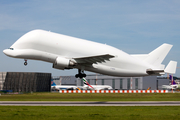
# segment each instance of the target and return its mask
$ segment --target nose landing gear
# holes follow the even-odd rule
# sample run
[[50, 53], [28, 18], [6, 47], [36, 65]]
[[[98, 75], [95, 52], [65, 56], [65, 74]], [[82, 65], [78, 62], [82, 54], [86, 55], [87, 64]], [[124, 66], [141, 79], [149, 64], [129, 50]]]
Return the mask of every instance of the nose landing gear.
[[85, 75], [84, 70], [78, 69], [78, 74], [75, 75], [76, 78], [79, 78], [77, 77], [81, 78], [86, 77], [86, 73]]
[[26, 66], [27, 64], [27, 60], [25, 59], [24, 65]]

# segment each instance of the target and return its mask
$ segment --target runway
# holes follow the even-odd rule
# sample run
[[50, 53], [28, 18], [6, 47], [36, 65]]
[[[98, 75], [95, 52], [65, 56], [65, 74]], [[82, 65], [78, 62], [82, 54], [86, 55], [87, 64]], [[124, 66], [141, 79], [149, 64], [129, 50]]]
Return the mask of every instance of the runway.
[[105, 102], [93, 101], [0, 101], [0, 106], [180, 106], [180, 101], [109, 101]]

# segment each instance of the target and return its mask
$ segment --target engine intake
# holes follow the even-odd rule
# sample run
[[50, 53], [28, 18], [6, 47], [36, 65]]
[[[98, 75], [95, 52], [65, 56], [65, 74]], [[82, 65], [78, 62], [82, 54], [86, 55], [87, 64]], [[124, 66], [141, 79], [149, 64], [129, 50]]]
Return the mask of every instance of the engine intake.
[[53, 68], [64, 70], [65, 69], [73, 69], [71, 68], [77, 64], [73, 61], [69, 59], [61, 57], [57, 57], [54, 64], [53, 63]]

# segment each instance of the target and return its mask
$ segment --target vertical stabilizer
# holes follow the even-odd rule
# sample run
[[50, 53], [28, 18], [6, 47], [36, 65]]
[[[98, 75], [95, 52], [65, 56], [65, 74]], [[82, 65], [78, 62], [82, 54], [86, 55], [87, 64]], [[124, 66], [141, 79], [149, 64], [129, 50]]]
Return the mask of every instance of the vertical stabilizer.
[[51, 86], [56, 86], [56, 85], [52, 79], [51, 80]]
[[172, 80], [171, 85], [176, 85], [177, 84], [174, 79], [172, 75], [169, 75], [169, 79]]
[[165, 43], [163, 44], [151, 52], [150, 52], [145, 60], [147, 62], [155, 66], [160, 66], [162, 62], [169, 52], [173, 45], [167, 44]]
[[94, 89], [87, 81], [85, 78], [82, 78], [84, 85], [84, 86], [87, 85], [92, 88]]

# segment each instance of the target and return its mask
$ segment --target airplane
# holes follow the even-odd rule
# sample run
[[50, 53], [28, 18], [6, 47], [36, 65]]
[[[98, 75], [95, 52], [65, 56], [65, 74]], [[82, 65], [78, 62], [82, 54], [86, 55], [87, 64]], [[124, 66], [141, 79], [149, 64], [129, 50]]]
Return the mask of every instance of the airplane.
[[171, 85], [162, 85], [162, 87], [163, 89], [172, 90], [180, 89], [180, 84], [177, 84], [174, 80], [172, 76], [170, 74], [170, 78], [169, 76], [170, 80], [171, 80], [173, 81], [169, 84]]
[[52, 79], [51, 80], [51, 89], [54, 90], [76, 90], [77, 88], [77, 86], [73, 86], [63, 85], [56, 85]]
[[113, 88], [111, 86], [107, 85], [90, 85], [85, 78], [81, 78], [83, 79], [83, 83], [84, 83], [83, 89], [97, 90], [112, 90]]
[[54, 90], [77, 90], [78, 88], [83, 90], [87, 89], [85, 90], [110, 90], [113, 88], [111, 86], [107, 85], [90, 85], [85, 78], [81, 78], [83, 79], [84, 86], [75, 86], [61, 85], [56, 85], [52, 79], [51, 80], [51, 89]]
[[106, 75], [122, 77], [134, 77], [154, 75], [159, 76], [164, 74], [169, 71], [170, 73], [175, 72], [174, 66], [178, 65], [176, 61], [171, 61], [165, 69], [165, 65], [161, 64], [172, 47], [172, 45], [165, 43], [160, 46], [148, 54], [129, 54], [122, 51], [114, 47], [108, 45], [90, 41], [83, 39], [77, 38], [48, 31], [37, 29], [39, 30], [34, 30], [27, 33], [21, 37], [8, 49], [3, 50], [4, 54], [10, 57], [25, 59], [24, 65], [27, 65], [27, 59], [38, 60], [52, 63], [53, 68], [62, 70], [67, 69], [78, 69], [78, 74], [75, 74], [76, 78], [81, 78], [86, 77], [85, 70]]

